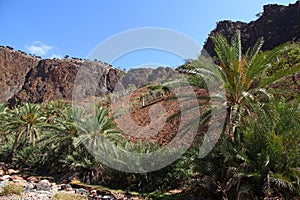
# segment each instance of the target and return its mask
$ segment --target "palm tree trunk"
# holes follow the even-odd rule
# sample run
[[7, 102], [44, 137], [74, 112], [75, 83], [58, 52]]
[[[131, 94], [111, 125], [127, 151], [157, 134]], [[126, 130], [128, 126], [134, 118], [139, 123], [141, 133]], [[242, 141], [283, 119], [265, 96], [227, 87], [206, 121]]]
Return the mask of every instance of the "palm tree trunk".
[[15, 159], [15, 156], [17, 149], [20, 137], [20, 133], [18, 133], [20, 132], [16, 133], [16, 136], [14, 142], [12, 151], [11, 156], [11, 162], [13, 163]]
[[228, 114], [229, 118], [228, 127], [226, 132], [228, 137], [229, 137], [232, 142], [235, 142], [235, 137], [236, 127], [238, 126], [240, 119], [239, 112], [238, 108], [236, 108], [232, 106], [231, 105], [228, 109]]
[[234, 129], [233, 131], [234, 127], [234, 110], [232, 106], [231, 106], [229, 107], [228, 108], [228, 124], [227, 128], [226, 133], [229, 139], [233, 142], [234, 142]]

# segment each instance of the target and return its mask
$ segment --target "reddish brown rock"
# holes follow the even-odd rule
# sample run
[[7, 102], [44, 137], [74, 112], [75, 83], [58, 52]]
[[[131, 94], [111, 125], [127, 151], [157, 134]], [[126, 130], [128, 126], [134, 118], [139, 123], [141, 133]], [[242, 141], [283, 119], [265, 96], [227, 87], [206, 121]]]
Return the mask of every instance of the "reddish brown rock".
[[31, 176], [26, 179], [28, 182], [37, 182], [38, 181], [37, 177]]
[[22, 181], [25, 180], [21, 177], [17, 175], [12, 175], [10, 178], [10, 180], [15, 181]]
[[101, 62], [78, 59], [41, 59], [37, 57], [30, 56], [20, 51], [16, 51], [9, 47], [0, 46], [0, 53], [0, 102], [5, 102], [9, 101], [12, 106], [16, 101], [36, 103], [60, 99], [65, 100], [71, 100], [72, 98], [74, 84], [79, 69], [83, 69], [89, 71], [91, 77], [85, 77], [88, 81], [92, 78], [94, 78], [99, 81], [97, 87], [101, 89], [97, 89], [95, 95], [98, 96], [106, 92], [112, 92], [116, 84], [122, 75], [121, 71], [113, 68], [109, 65]]
[[29, 56], [24, 53], [19, 51], [15, 51], [11, 48], [0, 47], [0, 98], [0, 102], [6, 102], [22, 89], [25, 82], [27, 73], [34, 67], [36, 66], [39, 61], [39, 59], [35, 57]]

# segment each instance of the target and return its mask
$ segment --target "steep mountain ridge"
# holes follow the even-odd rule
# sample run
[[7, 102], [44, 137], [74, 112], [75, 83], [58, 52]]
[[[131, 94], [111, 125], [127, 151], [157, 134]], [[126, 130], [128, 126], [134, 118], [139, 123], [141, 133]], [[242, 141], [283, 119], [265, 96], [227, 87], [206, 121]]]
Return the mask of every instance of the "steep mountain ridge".
[[[40, 57], [28, 55], [23, 52], [14, 50], [10, 47], [2, 47], [0, 49], [0, 81], [1, 97], [0, 102], [9, 102], [12, 106], [17, 102], [30, 102], [35, 103], [49, 101], [58, 99], [67, 100], [72, 100], [74, 85], [78, 77], [78, 73], [82, 73], [81, 69], [87, 72], [87, 76], [82, 76], [85, 80], [80, 82], [87, 85], [75, 92], [91, 94], [96, 96], [100, 96], [114, 91], [117, 84], [121, 84], [125, 89], [129, 85], [134, 84], [137, 88], [152, 82], [159, 82], [174, 77], [177, 73], [174, 69], [161, 67], [154, 69], [143, 69], [145, 68], [132, 69], [127, 72], [115, 69], [111, 65], [97, 61], [91, 61], [77, 58], [67, 59], [41, 59]], [[95, 93], [92, 86], [94, 80], [98, 81]]]
[[[15, 51], [10, 47], [2, 47], [0, 49], [0, 76], [1, 102], [9, 102], [13, 105], [16, 101], [27, 102], [41, 102], [59, 99], [67, 100], [71, 100], [74, 84], [78, 70], [82, 67], [98, 69], [100, 78], [99, 83], [99, 87], [103, 88], [107, 91], [112, 91], [116, 83], [120, 78], [122, 74], [121, 70], [113, 69], [110, 65], [96, 61], [91, 61], [80, 59], [43, 59], [34, 56], [30, 56], [23, 52], [19, 51]], [[97, 90], [96, 95], [101, 95], [102, 90]]]
[[[139, 87], [151, 82], [156, 82], [162, 79], [167, 79], [176, 75], [175, 71], [171, 68], [145, 69], [132, 69], [123, 76], [124, 72], [113, 68], [108, 64], [100, 62], [74, 58], [70, 59], [41, 59], [40, 57], [28, 55], [21, 51], [16, 51], [9, 47], [0, 46], [0, 90], [1, 88], [0, 102], [9, 102], [13, 105], [16, 101], [27, 102], [40, 102], [49, 101], [57, 99], [71, 100], [74, 84], [78, 70], [82, 67], [97, 69], [97, 73], [93, 75], [100, 79], [98, 87], [105, 89], [97, 91], [95, 95], [101, 95], [104, 91], [108, 92], [112, 92], [122, 77], [121, 83], [126, 87], [132, 83]], [[264, 37], [265, 42], [262, 50], [268, 50], [288, 41], [300, 41], [300, 3], [298, 0], [296, 3], [285, 6], [273, 4], [264, 6], [264, 11], [258, 19], [249, 23], [240, 22], [224, 21], [219, 22], [216, 28], [209, 34], [212, 35], [218, 32], [223, 34], [228, 40], [235, 34], [237, 30], [241, 30], [242, 44], [244, 50], [253, 45], [259, 37]], [[203, 47], [211, 56], [215, 56], [213, 41], [209, 37]]]
[[20, 51], [15, 51], [10, 47], [5, 47], [1, 46], [0, 49], [0, 87], [1, 91], [0, 100], [1, 102], [5, 102], [12, 98], [16, 94], [20, 91], [25, 83], [26, 79], [26, 75], [28, 74], [31, 69], [39, 63], [40, 59], [32, 56], [28, 56], [28, 55]]
[[[237, 21], [238, 22], [233, 22], [229, 20], [222, 21], [218, 23], [215, 29], [211, 31], [210, 36], [214, 35], [216, 33], [220, 33], [224, 35], [229, 41], [238, 29], [241, 31], [242, 46], [244, 51], [250, 47], [254, 45], [258, 38], [263, 37], [265, 42], [262, 48], [264, 50], [269, 50], [282, 44], [286, 42], [291, 41], [300, 42], [300, 0], [295, 3], [287, 6], [272, 4], [263, 6], [263, 12], [259, 18], [255, 21], [248, 23]], [[203, 47], [210, 56], [214, 57], [216, 54], [214, 50], [214, 46], [212, 41], [209, 36]]]

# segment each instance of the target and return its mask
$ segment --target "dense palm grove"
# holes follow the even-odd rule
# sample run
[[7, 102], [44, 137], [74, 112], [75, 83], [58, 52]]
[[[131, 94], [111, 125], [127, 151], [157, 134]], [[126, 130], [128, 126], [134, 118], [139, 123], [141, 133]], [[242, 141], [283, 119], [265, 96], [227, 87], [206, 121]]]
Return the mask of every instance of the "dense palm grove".
[[300, 49], [299, 44], [285, 44], [268, 52], [260, 51], [264, 39], [258, 40], [256, 44], [243, 55], [240, 35], [238, 32], [229, 43], [223, 36], [218, 34], [212, 37], [217, 55], [216, 62], [218, 66], [214, 71], [205, 64], [204, 57], [200, 56], [198, 60], [189, 61], [179, 69], [188, 75], [195, 86], [206, 87], [201, 78], [208, 75], [222, 80], [225, 86], [226, 94], [227, 117], [223, 133], [214, 149], [203, 159], [198, 158], [198, 146], [196, 142], [181, 158], [171, 165], [158, 171], [141, 174], [131, 174], [116, 171], [105, 166], [95, 159], [86, 148], [82, 141], [98, 145], [102, 141], [97, 139], [100, 133], [123, 148], [143, 152], [160, 147], [146, 145], [139, 142], [134, 144], [127, 140], [117, 128], [109, 111], [100, 105], [96, 110], [94, 122], [98, 125], [96, 130], [75, 123], [74, 113], [70, 103], [61, 101], [49, 102], [41, 104], [22, 103], [10, 108], [5, 105], [1, 105], [0, 110], [1, 129], [0, 148], [0, 155], [1, 161], [19, 168], [25, 173], [33, 173], [53, 176], [58, 179], [78, 178], [82, 182], [90, 184], [100, 184], [112, 187], [142, 192], [165, 191], [178, 188], [185, 189], [186, 193], [192, 193], [207, 199], [250, 199], [266, 197], [282, 197], [289, 199], [300, 196], [300, 119], [299, 94], [290, 87], [290, 91], [282, 91], [288, 85], [300, 85], [294, 77], [300, 68]]

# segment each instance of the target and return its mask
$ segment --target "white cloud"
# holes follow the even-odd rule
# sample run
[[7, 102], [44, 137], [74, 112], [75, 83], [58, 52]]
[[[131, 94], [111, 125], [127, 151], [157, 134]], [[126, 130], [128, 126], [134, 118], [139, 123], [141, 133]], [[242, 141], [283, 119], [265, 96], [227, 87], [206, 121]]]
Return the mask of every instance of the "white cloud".
[[51, 54], [53, 55], [49, 58], [53, 59], [51, 58], [56, 58], [61, 59], [63, 57], [61, 55], [57, 54]]
[[26, 47], [27, 51], [31, 54], [34, 54], [38, 56], [45, 56], [49, 50], [50, 50], [54, 47], [45, 44], [42, 42], [38, 41], [34, 41], [32, 44], [32, 45]]

